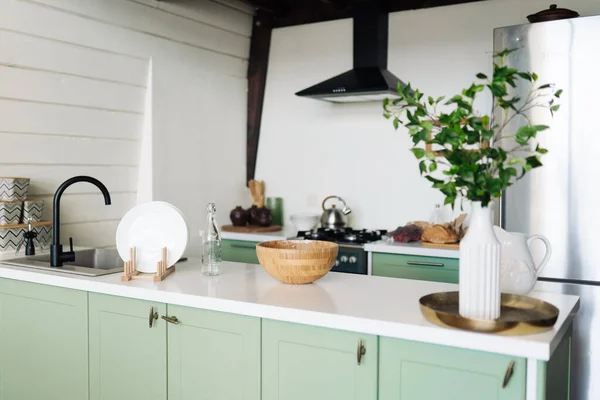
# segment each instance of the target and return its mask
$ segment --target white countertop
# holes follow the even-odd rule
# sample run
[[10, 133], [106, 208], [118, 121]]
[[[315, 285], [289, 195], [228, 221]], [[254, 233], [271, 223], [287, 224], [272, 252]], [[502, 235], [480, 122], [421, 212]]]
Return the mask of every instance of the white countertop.
[[451, 249], [435, 248], [423, 246], [418, 242], [411, 243], [389, 242], [385, 240], [375, 242], [366, 244], [364, 249], [369, 252], [400, 254], [423, 256], [447, 258], [459, 258], [459, 250]]
[[338, 273], [330, 273], [314, 284], [294, 286], [280, 283], [266, 274], [260, 266], [226, 262], [222, 264], [222, 274], [214, 278], [201, 275], [199, 259], [191, 259], [187, 263], [177, 264], [177, 270], [164, 281], [156, 283], [148, 280], [120, 281], [120, 274], [97, 277], [86, 277], [0, 265], [0, 277], [87, 291], [198, 308], [364, 333], [543, 360], [547, 360], [568, 328], [579, 306], [579, 297], [549, 293], [535, 293], [531, 296], [553, 303], [561, 312], [553, 330], [539, 334], [526, 336], [505, 336], [474, 333], [437, 327], [423, 318], [417, 300], [424, 295], [436, 292], [458, 290], [458, 285]]
[[245, 233], [229, 232], [221, 231], [221, 235], [222, 239], [259, 242], [265, 241], [278, 240], [285, 240], [297, 237], [298, 230], [291, 226], [284, 226], [281, 231], [264, 233]]

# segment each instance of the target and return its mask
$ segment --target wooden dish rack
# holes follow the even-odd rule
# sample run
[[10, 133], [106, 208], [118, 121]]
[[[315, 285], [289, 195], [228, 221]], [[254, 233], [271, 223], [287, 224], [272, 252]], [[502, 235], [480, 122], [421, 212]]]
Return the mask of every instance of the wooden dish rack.
[[155, 283], [163, 280], [175, 270], [175, 265], [168, 267], [167, 258], [167, 248], [163, 247], [161, 250], [161, 259], [157, 263], [157, 270], [155, 274], [148, 274], [142, 273], [136, 270], [136, 261], [137, 251], [135, 247], [131, 247], [130, 250], [130, 254], [129, 261], [124, 262], [124, 273], [120, 281], [128, 281], [138, 279], [152, 279]]

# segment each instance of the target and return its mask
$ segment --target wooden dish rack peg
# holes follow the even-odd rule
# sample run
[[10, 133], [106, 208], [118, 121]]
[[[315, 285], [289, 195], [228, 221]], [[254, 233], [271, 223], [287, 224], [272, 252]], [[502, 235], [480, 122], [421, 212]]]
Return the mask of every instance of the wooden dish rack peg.
[[129, 261], [124, 262], [124, 273], [120, 281], [127, 281], [137, 279], [152, 279], [156, 282], [162, 281], [164, 279], [173, 272], [175, 271], [175, 265], [168, 267], [167, 260], [167, 248], [163, 247], [161, 250], [161, 260], [157, 262], [157, 270], [156, 274], [145, 274], [136, 270], [136, 256], [137, 254], [135, 247], [130, 248], [130, 254]]

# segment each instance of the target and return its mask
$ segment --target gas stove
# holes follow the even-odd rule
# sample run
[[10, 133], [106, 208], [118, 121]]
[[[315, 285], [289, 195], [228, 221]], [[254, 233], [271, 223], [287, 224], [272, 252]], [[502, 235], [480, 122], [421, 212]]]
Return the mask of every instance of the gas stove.
[[363, 244], [381, 240], [387, 232], [386, 230], [357, 230], [350, 228], [331, 229], [327, 228], [317, 228], [319, 229], [308, 231], [299, 231], [297, 237], [299, 239], [328, 241], [337, 243], [339, 247], [338, 255], [332, 271], [359, 274], [367, 274], [367, 257]]
[[328, 229], [330, 228], [317, 228], [319, 229], [308, 231], [302, 231], [298, 232], [298, 238], [301, 238], [309, 240], [318, 240], [335, 242], [341, 245], [349, 244], [356, 245], [361, 245], [380, 240], [388, 232], [385, 230], [356, 230], [352, 228]]

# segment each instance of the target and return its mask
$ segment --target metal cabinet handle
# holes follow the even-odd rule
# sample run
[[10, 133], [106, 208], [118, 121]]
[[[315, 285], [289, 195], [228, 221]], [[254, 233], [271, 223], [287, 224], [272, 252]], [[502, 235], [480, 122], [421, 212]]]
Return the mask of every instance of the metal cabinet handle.
[[158, 319], [158, 313], [154, 311], [154, 310], [153, 306], [150, 306], [149, 318], [148, 323], [149, 321], [149, 328], [152, 328], [153, 326], [153, 321]]
[[170, 317], [166, 316], [161, 316], [162, 319], [169, 323], [171, 323], [177, 325], [179, 324], [179, 321], [177, 317], [175, 316]]
[[255, 250], [256, 248], [256, 246], [255, 245], [251, 245], [235, 244], [231, 244], [231, 248], [249, 249]]
[[510, 362], [505, 374], [502, 386], [503, 389], [506, 388], [512, 377], [513, 376], [515, 363], [516, 362], [512, 361]]
[[407, 263], [408, 265], [421, 266], [442, 267], [444, 267], [444, 263], [425, 262], [413, 261], [408, 261]]
[[358, 340], [357, 347], [357, 365], [361, 365], [362, 358], [365, 354], [366, 353], [366, 349], [364, 345], [363, 344], [362, 340]]

